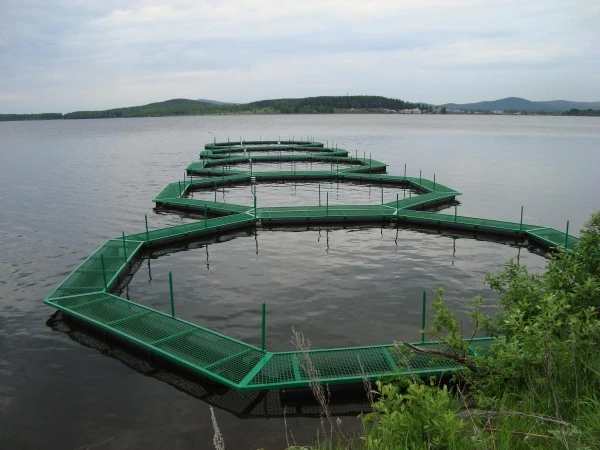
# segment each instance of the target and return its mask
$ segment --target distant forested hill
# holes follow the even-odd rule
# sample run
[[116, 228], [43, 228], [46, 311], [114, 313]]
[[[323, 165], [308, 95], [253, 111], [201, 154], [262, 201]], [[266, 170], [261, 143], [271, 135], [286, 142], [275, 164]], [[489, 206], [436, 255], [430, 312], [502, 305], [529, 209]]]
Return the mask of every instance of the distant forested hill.
[[280, 113], [333, 113], [335, 109], [342, 109], [346, 110], [355, 109], [391, 109], [396, 110], [414, 108], [418, 106], [416, 104], [397, 99], [388, 98], [380, 96], [321, 96], [317, 97], [297, 98], [287, 98], [252, 102], [242, 106], [246, 107], [265, 108], [271, 108]]
[[[192, 115], [231, 114], [246, 113], [280, 113], [284, 114], [293, 113], [332, 113], [336, 110], [371, 110], [392, 109], [397, 110], [417, 107], [417, 105], [406, 101], [378, 96], [323, 96], [322, 97], [294, 98], [265, 100], [243, 104], [226, 103], [210, 100], [175, 99], [145, 105], [94, 111], [76, 111], [50, 118], [78, 119], [107, 118], [150, 117]], [[13, 115], [6, 115], [14, 118], [4, 120], [23, 120]]]
[[[426, 109], [429, 105], [415, 103], [379, 96], [319, 96], [317, 97], [270, 99], [243, 104], [227, 103], [209, 100], [174, 99], [140, 106], [127, 107], [95, 111], [76, 111], [65, 114], [57, 113], [33, 114], [0, 114], [0, 121], [19, 120], [85, 119], [103, 118], [152, 117], [192, 115], [241, 114], [266, 113], [279, 114], [312, 114], [342, 112], [354, 110], [358, 112], [388, 112], [383, 110]], [[489, 111], [502, 110], [559, 113], [566, 115], [597, 115], [596, 111], [600, 109], [600, 102], [575, 102], [565, 101], [533, 102], [520, 98], [513, 97], [494, 101], [465, 104], [451, 104], [442, 105], [449, 109], [478, 110]]]
[[213, 114], [225, 112], [238, 112], [240, 108], [236, 105], [218, 105], [195, 100], [183, 99], [173, 99], [168, 101], [153, 103], [141, 106], [129, 107], [98, 111], [79, 111], [68, 113], [64, 115], [64, 119], [110, 118], [133, 117], [153, 117], [168, 116], [191, 115]]
[[236, 105], [239, 103], [224, 102], [206, 99], [197, 99], [197, 101], [202, 102], [208, 103], [216, 105]]
[[34, 120], [51, 120], [60, 119], [64, 116], [60, 113], [41, 113], [39, 114], [0, 114], [0, 121], [11, 121]]
[[589, 109], [600, 109], [600, 102], [578, 102], [561, 100], [549, 101], [542, 101], [536, 102], [516, 97], [510, 97], [493, 101], [485, 101], [474, 103], [461, 104], [449, 103], [444, 105], [447, 109], [466, 110], [498, 111], [510, 110], [539, 112], [543, 111], [550, 112], [565, 112], [572, 109], [586, 110]]

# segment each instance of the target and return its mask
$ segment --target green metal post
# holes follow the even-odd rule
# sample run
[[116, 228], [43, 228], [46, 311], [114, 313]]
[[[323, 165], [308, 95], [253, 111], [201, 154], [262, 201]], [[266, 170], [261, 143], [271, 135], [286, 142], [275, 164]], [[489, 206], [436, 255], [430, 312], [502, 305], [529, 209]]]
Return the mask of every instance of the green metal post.
[[326, 216], [328, 216], [328, 191], [326, 194]]
[[523, 211], [524, 209], [522, 205], [521, 210], [520, 227], [520, 231], [522, 231], [523, 219]]
[[321, 206], [321, 190], [320, 183], [318, 184], [319, 200], [319, 206]]
[[104, 258], [104, 257], [105, 256], [101, 255], [101, 264], [103, 279], [104, 287], [104, 291], [105, 293], [108, 289], [107, 288], [107, 280], [105, 267]]
[[454, 221], [457, 222], [457, 203], [455, 203], [455, 210]]
[[422, 308], [422, 320], [421, 343], [425, 343], [425, 336], [426, 316], [426, 291], [423, 291]]
[[262, 341], [261, 339], [262, 345], [262, 350], [265, 351], [266, 341], [266, 304], [264, 301], [262, 304]]
[[251, 158], [250, 161], [250, 174], [252, 177], [253, 166]]
[[174, 296], [173, 291], [172, 274], [173, 273], [169, 272], [169, 281], [170, 293], [171, 311], [171, 315], [173, 318], [175, 314], [174, 305]]
[[370, 153], [369, 166], [371, 172], [372, 162], [372, 154]]
[[399, 206], [399, 193], [397, 193], [397, 210]]
[[125, 237], [124, 232], [122, 232], [122, 238], [124, 254], [124, 260], [127, 261], [127, 253]]
[[148, 222], [147, 215], [145, 215], [145, 223], [146, 233], [146, 237], [148, 242], [150, 241], [149, 236]]
[[208, 228], [207, 217], [207, 207], [208, 206], [204, 205], [204, 216], [205, 228]]
[[566, 229], [565, 242], [565, 248], [569, 248], [566, 246], [568, 246], [569, 230], [569, 221], [567, 221]]
[[257, 187], [255, 183], [254, 188], [254, 217], [256, 221], [257, 215], [257, 202], [256, 187]]

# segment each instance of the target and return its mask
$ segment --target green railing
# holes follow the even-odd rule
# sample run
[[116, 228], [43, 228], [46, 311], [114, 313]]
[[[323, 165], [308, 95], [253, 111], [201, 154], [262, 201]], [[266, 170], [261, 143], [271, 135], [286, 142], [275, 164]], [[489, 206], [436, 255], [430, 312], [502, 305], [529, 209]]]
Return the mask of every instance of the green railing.
[[[109, 240], [81, 264], [45, 299], [44, 303], [105, 331], [116, 335], [197, 373], [240, 391], [306, 387], [315, 375], [321, 382], [330, 384], [359, 383], [365, 378], [372, 380], [391, 375], [410, 374], [421, 376], [456, 372], [463, 368], [452, 360], [420, 354], [407, 356], [393, 344], [365, 347], [355, 347], [285, 352], [266, 351], [266, 315], [263, 303], [261, 349], [176, 317], [176, 305], [170, 276], [171, 316], [117, 296], [112, 293], [126, 277], [144, 252], [175, 241], [197, 239], [210, 234], [226, 233], [239, 228], [252, 228], [258, 223], [309, 223], [317, 221], [352, 222], [384, 221], [406, 224], [435, 226], [441, 229], [464, 229], [475, 233], [510, 234], [547, 248], [562, 247], [573, 251], [580, 240], [566, 232], [526, 224], [520, 223], [459, 216], [455, 205], [454, 214], [442, 214], [416, 210], [453, 202], [460, 193], [433, 180], [417, 177], [398, 176], [378, 173], [386, 170], [386, 165], [369, 157], [348, 156], [349, 152], [308, 140], [223, 142], [207, 144], [200, 156], [204, 159], [187, 167], [186, 179], [167, 185], [154, 200], [157, 205], [167, 209], [188, 209], [203, 213], [204, 218], [192, 223], [154, 230], [149, 230], [147, 218], [145, 231]], [[367, 183], [382, 187], [382, 205], [329, 205], [328, 197], [313, 206], [281, 207], [261, 207], [255, 192], [253, 207], [188, 198], [189, 192], [200, 189], [215, 189], [221, 185], [290, 179], [291, 178]], [[229, 156], [251, 151], [274, 151], [310, 151], [308, 155], [264, 155], [263, 160], [278, 158], [283, 161], [321, 160], [348, 163], [350, 167], [328, 171], [253, 172], [215, 169], [209, 166], [249, 162], [250, 156]], [[409, 198], [383, 203], [383, 185], [409, 187]], [[483, 338], [469, 341], [469, 351], [475, 355], [486, 355], [494, 339]], [[426, 342], [422, 339], [417, 345], [444, 351], [444, 345], [439, 342]], [[261, 156], [252, 156], [253, 161], [261, 161]], [[423, 329], [425, 313], [425, 297], [423, 303]], [[413, 189], [421, 194], [412, 196]]]

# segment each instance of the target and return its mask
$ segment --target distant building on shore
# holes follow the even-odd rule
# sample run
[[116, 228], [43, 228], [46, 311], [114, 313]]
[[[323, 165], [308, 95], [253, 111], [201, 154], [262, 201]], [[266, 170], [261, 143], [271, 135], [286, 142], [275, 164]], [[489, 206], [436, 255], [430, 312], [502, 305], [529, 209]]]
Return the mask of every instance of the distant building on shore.
[[421, 109], [417, 108], [413, 108], [415, 109], [409, 109], [399, 110], [398, 112], [401, 114], [422, 114], [422, 113]]

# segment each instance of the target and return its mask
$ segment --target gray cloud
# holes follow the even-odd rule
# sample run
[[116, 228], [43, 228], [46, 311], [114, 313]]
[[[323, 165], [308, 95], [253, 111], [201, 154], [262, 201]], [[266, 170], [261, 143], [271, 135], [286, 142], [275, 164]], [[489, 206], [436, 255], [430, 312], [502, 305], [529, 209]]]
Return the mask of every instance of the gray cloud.
[[0, 112], [69, 111], [79, 109], [99, 109], [145, 103], [177, 97], [218, 99], [225, 101], [248, 101], [266, 98], [349, 93], [385, 95], [409, 100], [439, 103], [449, 101], [466, 102], [514, 95], [535, 99], [600, 100], [600, 87], [592, 74], [599, 73], [600, 7], [589, 1], [493, 0], [477, 3], [465, 0], [377, 1], [287, 1], [259, 0], [134, 2], [97, 2], [28, 0], [3, 2], [0, 7]]

